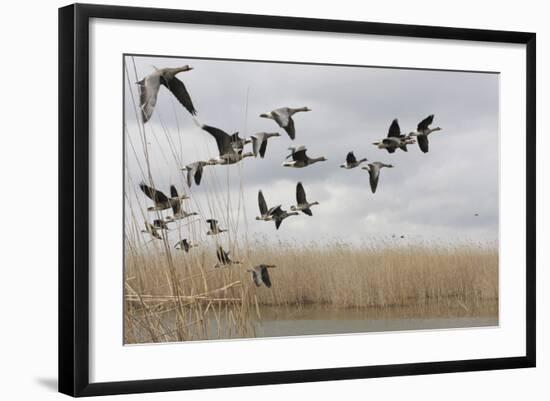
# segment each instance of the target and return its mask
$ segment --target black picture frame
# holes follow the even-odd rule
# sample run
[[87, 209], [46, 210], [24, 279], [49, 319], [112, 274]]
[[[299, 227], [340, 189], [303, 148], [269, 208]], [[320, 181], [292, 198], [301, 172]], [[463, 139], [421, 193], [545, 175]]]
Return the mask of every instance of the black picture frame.
[[[534, 33], [424, 26], [242, 14], [97, 5], [75, 4], [59, 8], [59, 391], [72, 396], [87, 396], [227, 387], [350, 379], [534, 367], [536, 363], [536, 270], [536, 83], [536, 37]], [[526, 48], [526, 211], [526, 334], [525, 355], [505, 358], [443, 361], [389, 365], [237, 374], [94, 383], [89, 381], [89, 194], [89, 136], [88, 103], [89, 22], [91, 18], [150, 21], [258, 28], [346, 33], [523, 44]]]

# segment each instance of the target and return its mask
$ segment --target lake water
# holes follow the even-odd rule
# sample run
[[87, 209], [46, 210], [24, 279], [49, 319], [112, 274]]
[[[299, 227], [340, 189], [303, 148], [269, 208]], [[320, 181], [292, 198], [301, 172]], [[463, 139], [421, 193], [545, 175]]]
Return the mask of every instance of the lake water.
[[485, 315], [481, 310], [479, 316], [465, 316], [464, 311], [456, 310], [456, 316], [450, 317], [419, 317], [412, 311], [400, 309], [394, 311], [388, 315], [387, 311], [382, 314], [377, 311], [369, 310], [359, 310], [347, 309], [343, 310], [333, 309], [307, 308], [294, 311], [290, 310], [284, 311], [267, 308], [262, 308], [261, 318], [256, 321], [255, 325], [256, 337], [268, 337], [310, 335], [356, 333], [430, 329], [456, 328], [498, 326], [498, 316]]
[[[260, 306], [258, 312], [250, 317], [247, 334], [237, 334], [230, 330], [225, 319], [217, 320], [210, 315], [205, 324], [208, 329], [208, 338], [194, 338], [194, 340], [237, 338], [243, 336], [248, 338], [259, 337], [278, 337], [324, 335], [414, 330], [443, 329], [498, 326], [498, 303], [496, 300], [473, 308], [455, 303], [440, 305], [425, 305], [410, 307], [398, 307], [347, 309], [332, 308], [324, 306], [278, 307]], [[175, 327], [176, 317], [174, 311], [162, 315], [162, 324], [164, 328]], [[136, 333], [138, 343], [147, 343], [152, 341], [147, 330], [140, 331]], [[169, 337], [163, 341], [177, 341]]]

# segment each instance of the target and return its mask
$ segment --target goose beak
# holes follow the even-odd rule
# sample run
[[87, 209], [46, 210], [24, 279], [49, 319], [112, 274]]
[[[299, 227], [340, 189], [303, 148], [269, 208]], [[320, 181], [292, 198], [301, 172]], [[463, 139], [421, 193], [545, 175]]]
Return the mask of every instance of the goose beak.
[[262, 118], [267, 118], [267, 114], [265, 113], [263, 113], [258, 116]]

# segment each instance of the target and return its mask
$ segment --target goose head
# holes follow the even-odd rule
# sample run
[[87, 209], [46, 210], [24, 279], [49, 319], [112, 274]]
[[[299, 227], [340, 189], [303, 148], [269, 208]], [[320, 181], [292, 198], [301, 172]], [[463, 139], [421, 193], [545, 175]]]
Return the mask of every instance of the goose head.
[[192, 67], [188, 65], [185, 65], [183, 66], [179, 69], [181, 73], [182, 72], [193, 70], [193, 67]]

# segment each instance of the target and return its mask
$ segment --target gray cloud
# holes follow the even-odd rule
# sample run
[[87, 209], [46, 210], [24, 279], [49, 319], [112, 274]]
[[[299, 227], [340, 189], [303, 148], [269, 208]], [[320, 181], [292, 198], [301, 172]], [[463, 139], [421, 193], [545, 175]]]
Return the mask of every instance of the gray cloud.
[[[186, 84], [196, 107], [200, 122], [218, 127], [229, 133], [239, 131], [243, 136], [262, 131], [279, 131], [283, 136], [270, 140], [265, 159], [247, 159], [237, 165], [207, 167], [202, 185], [191, 189], [187, 208], [199, 210], [203, 214], [213, 215], [226, 224], [238, 224], [227, 220], [227, 201], [231, 201], [230, 209], [240, 210], [240, 228], [246, 223], [250, 237], [264, 235], [279, 238], [302, 238], [319, 241], [340, 238], [352, 241], [394, 234], [406, 234], [408, 238], [480, 241], [498, 239], [498, 201], [499, 79], [497, 74], [284, 64], [187, 59], [133, 57], [127, 58], [131, 84], [136, 81], [133, 66], [134, 60], [139, 79], [152, 71], [152, 64], [160, 68], [190, 64], [195, 70], [178, 75]], [[183, 190], [185, 177], [178, 169], [195, 160], [204, 160], [217, 155], [215, 140], [195, 125], [189, 115], [165, 88], [161, 88], [153, 118], [145, 126], [151, 170], [155, 185], [166, 192], [172, 182]], [[139, 181], [147, 181], [142, 141], [129, 86], [126, 79], [126, 139], [128, 207], [136, 211], [149, 203], [136, 188]], [[429, 114], [435, 114], [435, 124], [444, 129], [430, 136], [430, 153], [422, 154], [416, 145], [409, 146], [409, 151], [392, 154], [376, 149], [372, 142], [385, 136], [392, 119], [398, 117], [403, 133], [413, 130], [418, 122]], [[257, 222], [257, 190], [262, 189], [269, 205], [282, 204], [288, 208], [295, 200], [295, 183], [303, 181], [309, 198], [321, 202], [314, 209], [314, 218], [303, 215], [287, 219], [279, 232], [275, 231], [272, 223]], [[368, 172], [359, 169], [345, 170], [338, 167], [351, 149], [360, 157], [392, 163], [396, 168], [382, 170], [378, 191], [373, 196], [368, 185]], [[272, 121], [259, 118], [259, 114], [281, 106], [309, 106], [314, 111], [295, 115], [297, 138], [293, 141]], [[289, 169], [281, 166], [288, 146], [306, 144], [311, 156], [325, 156], [329, 160], [303, 169]], [[133, 85], [134, 102], [138, 92]]]

